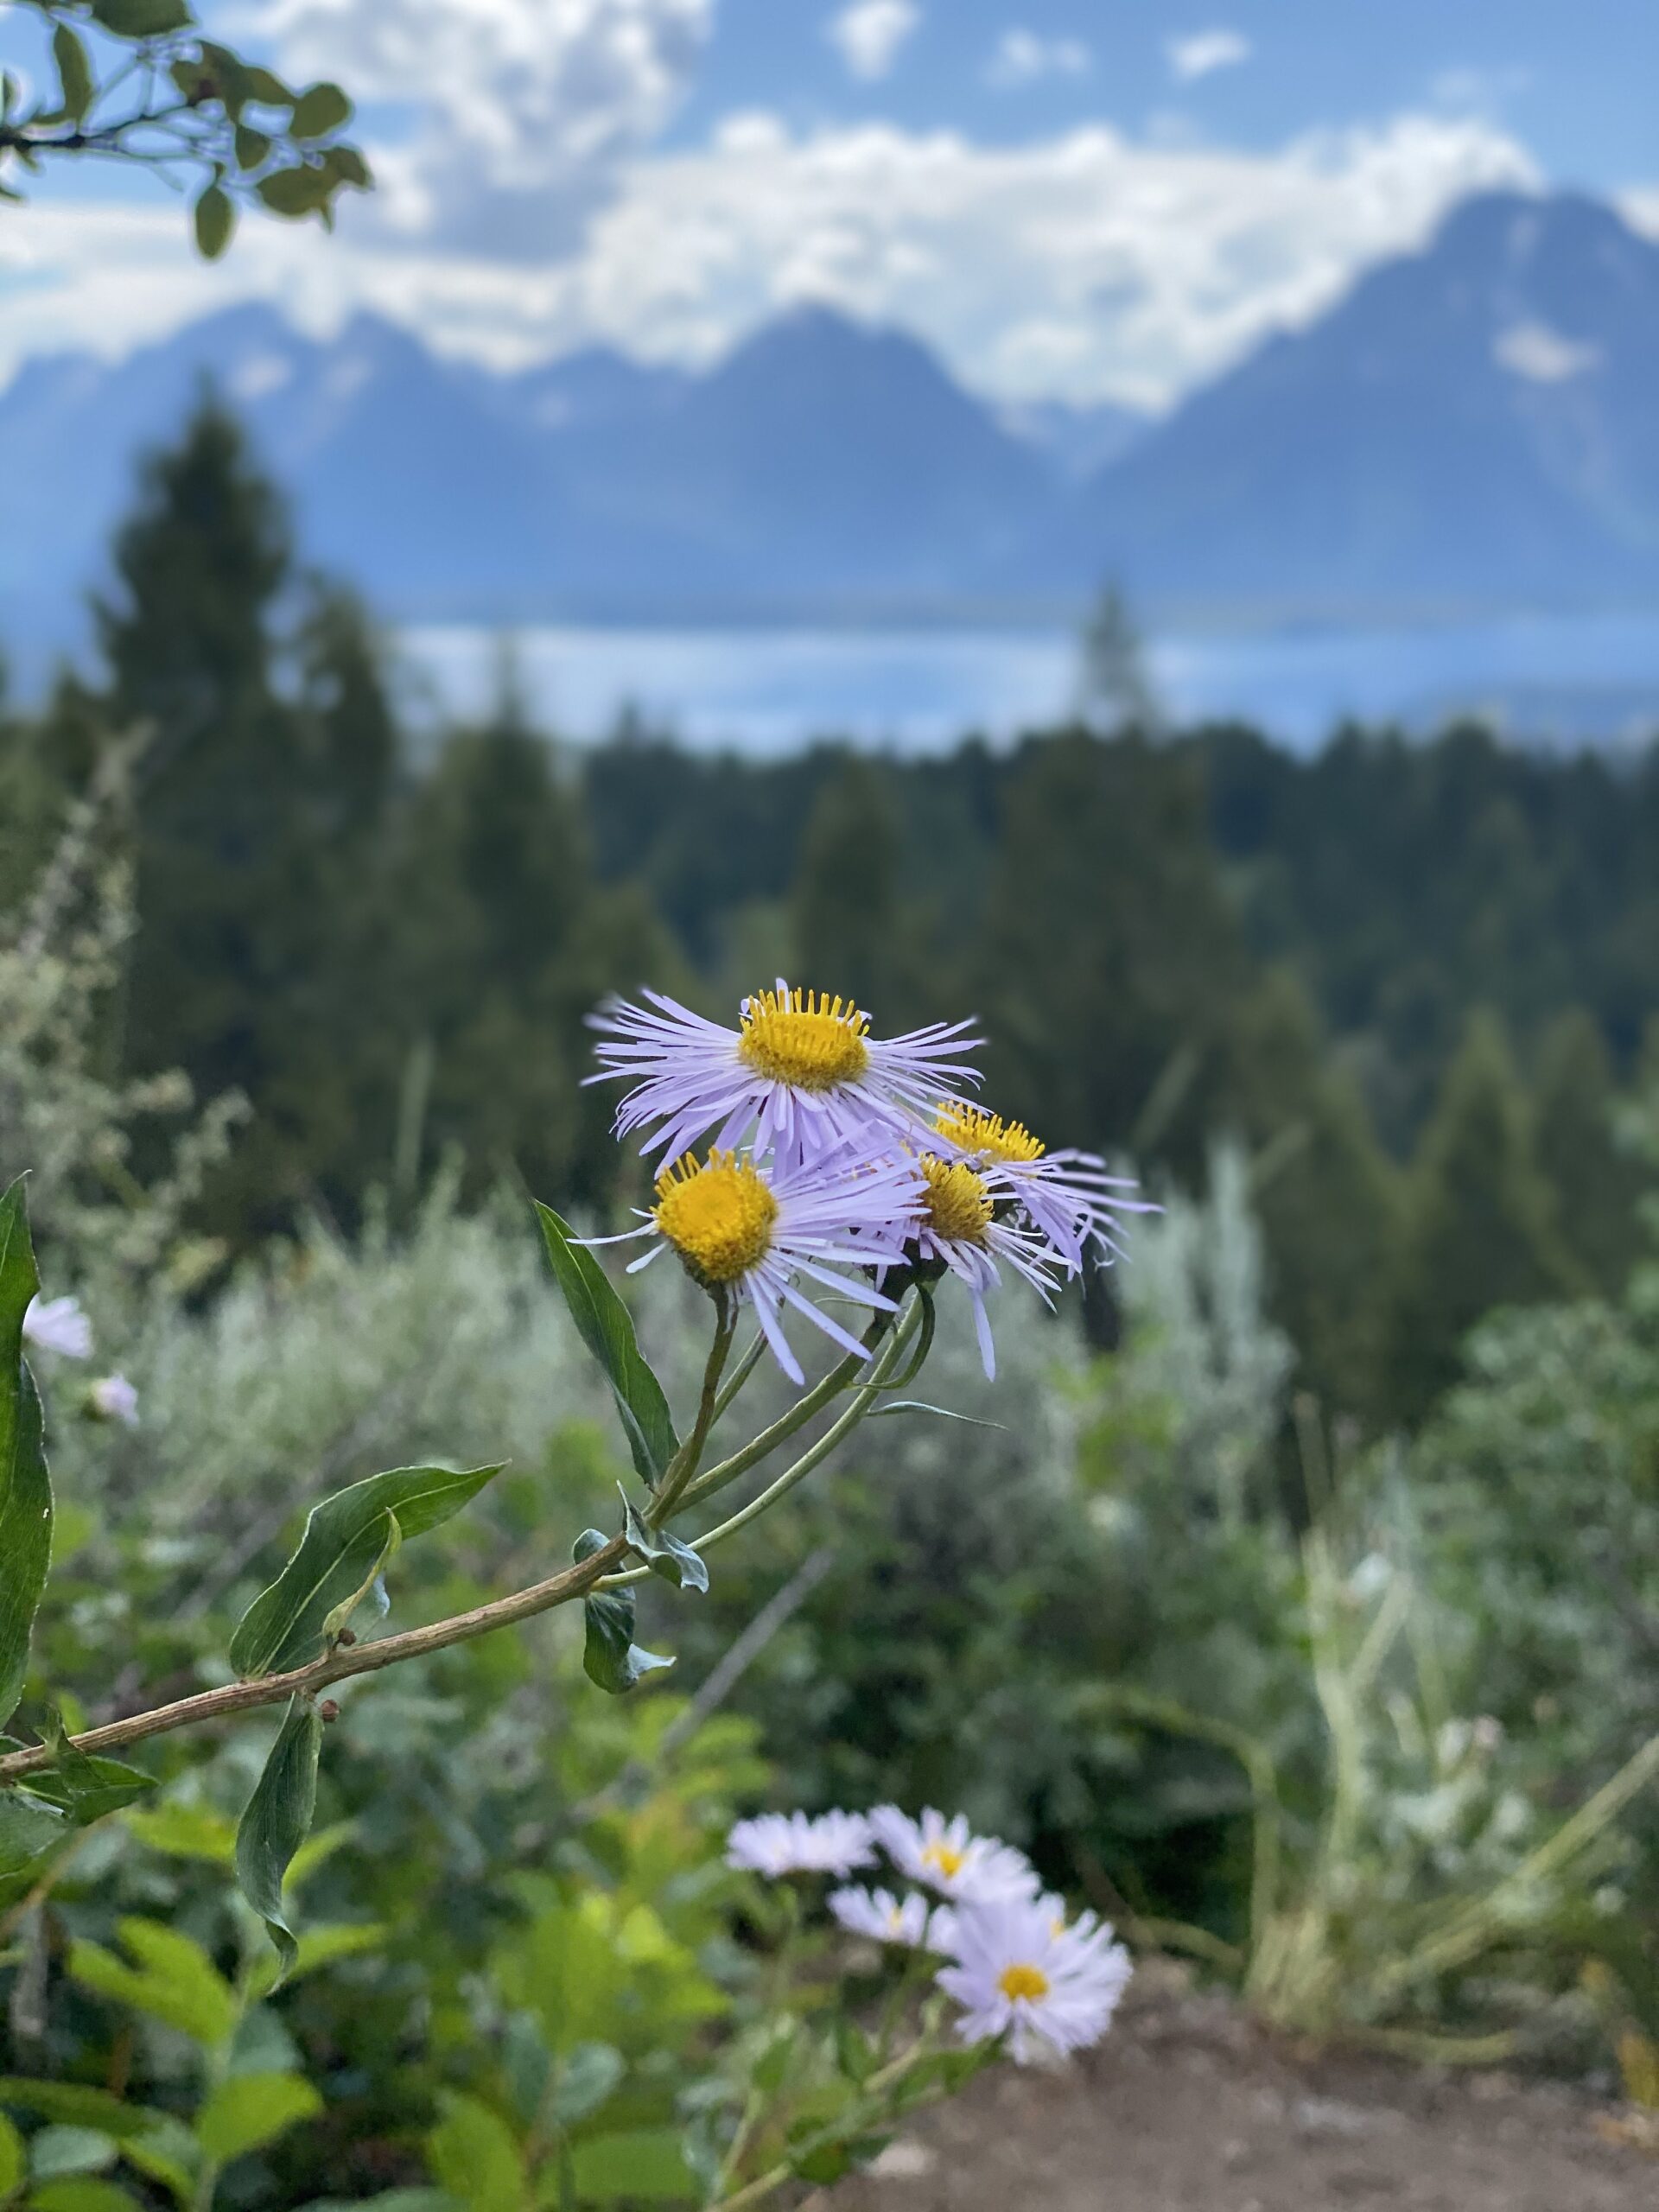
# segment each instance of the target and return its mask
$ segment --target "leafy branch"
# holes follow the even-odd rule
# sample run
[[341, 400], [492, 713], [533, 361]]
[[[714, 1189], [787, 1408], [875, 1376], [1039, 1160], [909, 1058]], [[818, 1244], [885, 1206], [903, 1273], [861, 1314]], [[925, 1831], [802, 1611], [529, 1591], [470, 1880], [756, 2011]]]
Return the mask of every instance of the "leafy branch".
[[87, 156], [110, 158], [155, 172], [192, 197], [195, 245], [211, 260], [226, 250], [243, 210], [262, 209], [288, 220], [315, 214], [331, 228], [341, 189], [368, 190], [372, 174], [361, 150], [341, 136], [353, 118], [352, 100], [327, 80], [294, 89], [270, 70], [200, 35], [188, 0], [0, 0], [0, 7], [29, 7], [42, 19], [55, 87], [31, 101], [16, 76], [0, 73], [0, 200], [20, 201], [17, 174], [39, 177], [49, 163]]

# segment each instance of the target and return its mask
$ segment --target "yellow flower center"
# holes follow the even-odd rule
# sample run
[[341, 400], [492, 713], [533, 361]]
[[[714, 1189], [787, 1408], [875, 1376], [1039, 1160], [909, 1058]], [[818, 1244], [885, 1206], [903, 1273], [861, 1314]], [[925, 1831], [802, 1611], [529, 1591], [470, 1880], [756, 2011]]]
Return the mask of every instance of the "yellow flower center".
[[936, 1130], [962, 1148], [1000, 1163], [1030, 1164], [1042, 1158], [1046, 1147], [1018, 1122], [1007, 1122], [965, 1102], [951, 1101], [940, 1107], [936, 1118]]
[[961, 1872], [967, 1854], [942, 1841], [936, 1841], [926, 1845], [921, 1853], [921, 1863], [925, 1867], [931, 1867], [948, 1880], [953, 1878]]
[[868, 1067], [868, 1018], [849, 1001], [797, 988], [785, 995], [774, 990], [757, 993], [747, 1001], [741, 1017], [741, 1060], [759, 1075], [813, 1093], [827, 1092], [856, 1080]]
[[920, 1161], [925, 1183], [923, 1195], [927, 1222], [935, 1236], [947, 1242], [983, 1244], [994, 1217], [994, 1205], [982, 1176], [963, 1162], [947, 1163], [929, 1154]]
[[779, 1209], [777, 1198], [750, 1162], [715, 1149], [701, 1166], [687, 1155], [658, 1178], [653, 1217], [659, 1230], [672, 1243], [695, 1276], [706, 1284], [726, 1284], [739, 1279], [766, 1255]]
[[1047, 1995], [1051, 1986], [1048, 1977], [1039, 1967], [1025, 1963], [1014, 1963], [1006, 1967], [999, 1978], [999, 1988], [1010, 2001], [1023, 1999], [1033, 2001], [1039, 2000]]

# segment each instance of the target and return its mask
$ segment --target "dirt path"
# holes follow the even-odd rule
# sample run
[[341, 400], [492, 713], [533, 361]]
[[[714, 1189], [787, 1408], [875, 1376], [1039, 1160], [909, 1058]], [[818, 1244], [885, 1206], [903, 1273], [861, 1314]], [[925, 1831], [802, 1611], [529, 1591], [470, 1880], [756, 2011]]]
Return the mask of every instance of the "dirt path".
[[879, 2171], [830, 2193], [833, 2212], [1659, 2212], [1659, 2160], [1608, 2141], [1597, 2126], [1608, 2115], [1571, 2090], [1492, 2074], [1450, 2077], [1354, 2058], [1300, 2059], [1268, 2039], [1220, 1999], [1144, 1991], [1104, 2047], [1071, 2074], [1053, 2078], [1005, 2067], [888, 2148]]

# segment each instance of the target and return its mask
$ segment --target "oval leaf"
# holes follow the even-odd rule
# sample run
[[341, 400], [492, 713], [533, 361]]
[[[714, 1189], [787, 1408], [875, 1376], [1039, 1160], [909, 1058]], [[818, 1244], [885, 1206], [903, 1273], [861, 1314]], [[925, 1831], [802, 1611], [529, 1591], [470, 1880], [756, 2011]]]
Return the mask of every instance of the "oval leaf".
[[279, 1955], [278, 1987], [297, 1960], [298, 1944], [286, 1914], [282, 1889], [286, 1871], [308, 1832], [315, 1815], [321, 1721], [310, 1700], [294, 1699], [238, 1827], [236, 1851], [236, 1872], [243, 1892], [264, 1920]]
[[194, 213], [194, 233], [198, 249], [206, 260], [219, 258], [228, 245], [235, 226], [235, 207], [230, 197], [218, 183], [208, 186], [196, 200]]
[[653, 1572], [679, 1588], [705, 1593], [709, 1588], [709, 1573], [704, 1560], [691, 1547], [665, 1531], [654, 1529], [636, 1512], [624, 1491], [625, 1530], [628, 1541]]
[[76, 32], [67, 24], [59, 21], [53, 33], [53, 51], [61, 87], [61, 106], [66, 118], [77, 124], [83, 119], [92, 99], [92, 77], [84, 46]]
[[186, 0], [90, 0], [92, 20], [116, 36], [136, 39], [165, 35], [188, 28], [194, 18]]
[[52, 1493], [43, 1446], [42, 1416], [38, 1394], [22, 1353], [23, 1316], [40, 1287], [28, 1228], [24, 1180], [20, 1178], [0, 1198], [0, 1726], [16, 1708], [27, 1675], [31, 1629], [48, 1572], [52, 1531]]
[[291, 2071], [236, 2075], [219, 2085], [196, 2117], [194, 2133], [209, 2161], [220, 2166], [276, 2139], [289, 2127], [321, 2112], [323, 2101], [311, 2083]]
[[290, 124], [291, 136], [298, 141], [315, 141], [327, 137], [351, 120], [353, 104], [340, 86], [327, 81], [312, 86], [294, 102]]
[[464, 1471], [426, 1466], [392, 1471], [369, 1478], [322, 1502], [310, 1512], [300, 1545], [283, 1573], [251, 1605], [232, 1637], [228, 1651], [232, 1665], [243, 1678], [289, 1670], [321, 1656], [356, 1604], [366, 1596], [397, 1542], [428, 1532], [452, 1517], [501, 1470], [499, 1464]]
[[680, 1446], [664, 1394], [655, 1376], [639, 1351], [631, 1316], [591, 1253], [575, 1242], [567, 1224], [549, 1207], [537, 1204], [550, 1265], [582, 1339], [607, 1376], [629, 1444], [636, 1470], [647, 1485], [654, 1488]]

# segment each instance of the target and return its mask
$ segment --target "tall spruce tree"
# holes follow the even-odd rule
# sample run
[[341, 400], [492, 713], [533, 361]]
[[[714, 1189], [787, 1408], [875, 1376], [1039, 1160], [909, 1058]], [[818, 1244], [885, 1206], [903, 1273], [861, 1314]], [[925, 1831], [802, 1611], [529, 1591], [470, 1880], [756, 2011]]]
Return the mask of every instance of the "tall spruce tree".
[[345, 912], [359, 897], [391, 785], [383, 704], [372, 704], [359, 658], [344, 681], [342, 617], [318, 602], [297, 701], [278, 686], [279, 618], [293, 582], [289, 529], [280, 497], [256, 467], [236, 420], [205, 394], [175, 444], [144, 461], [137, 506], [115, 540], [118, 593], [96, 609], [111, 680], [106, 710], [118, 725], [149, 730], [135, 796], [139, 918], [126, 1005], [126, 1055], [137, 1071], [182, 1065], [203, 1096], [240, 1090], [256, 1113], [210, 1203], [213, 1224], [238, 1240], [282, 1224], [323, 1185], [347, 1185], [361, 1109], [349, 1055], [366, 993], [347, 956], [355, 938]]
[[1638, 1210], [1651, 1174], [1618, 1143], [1615, 1123], [1617, 1100], [1611, 1061], [1599, 1027], [1585, 1009], [1574, 1007], [1559, 1015], [1547, 1033], [1539, 1058], [1535, 1100], [1536, 1147], [1539, 1167], [1551, 1191], [1560, 1242], [1595, 1288], [1613, 1296], [1622, 1290], [1630, 1268], [1645, 1249]]
[[1537, 1166], [1529, 1106], [1502, 1025], [1495, 1015], [1482, 1011], [1470, 1019], [1459, 1054], [1447, 1072], [1409, 1178], [1404, 1240], [1391, 1317], [1392, 1409], [1403, 1419], [1416, 1420], [1458, 1376], [1461, 1341], [1488, 1311], [1570, 1295], [1585, 1285], [1557, 1235], [1551, 1191]]
[[879, 1012], [882, 1025], [891, 1029], [901, 1020], [900, 1004], [909, 1005], [909, 954], [899, 896], [902, 854], [897, 813], [880, 767], [866, 760], [849, 759], [819, 793], [807, 824], [791, 899], [793, 936], [804, 985], [840, 992]]

